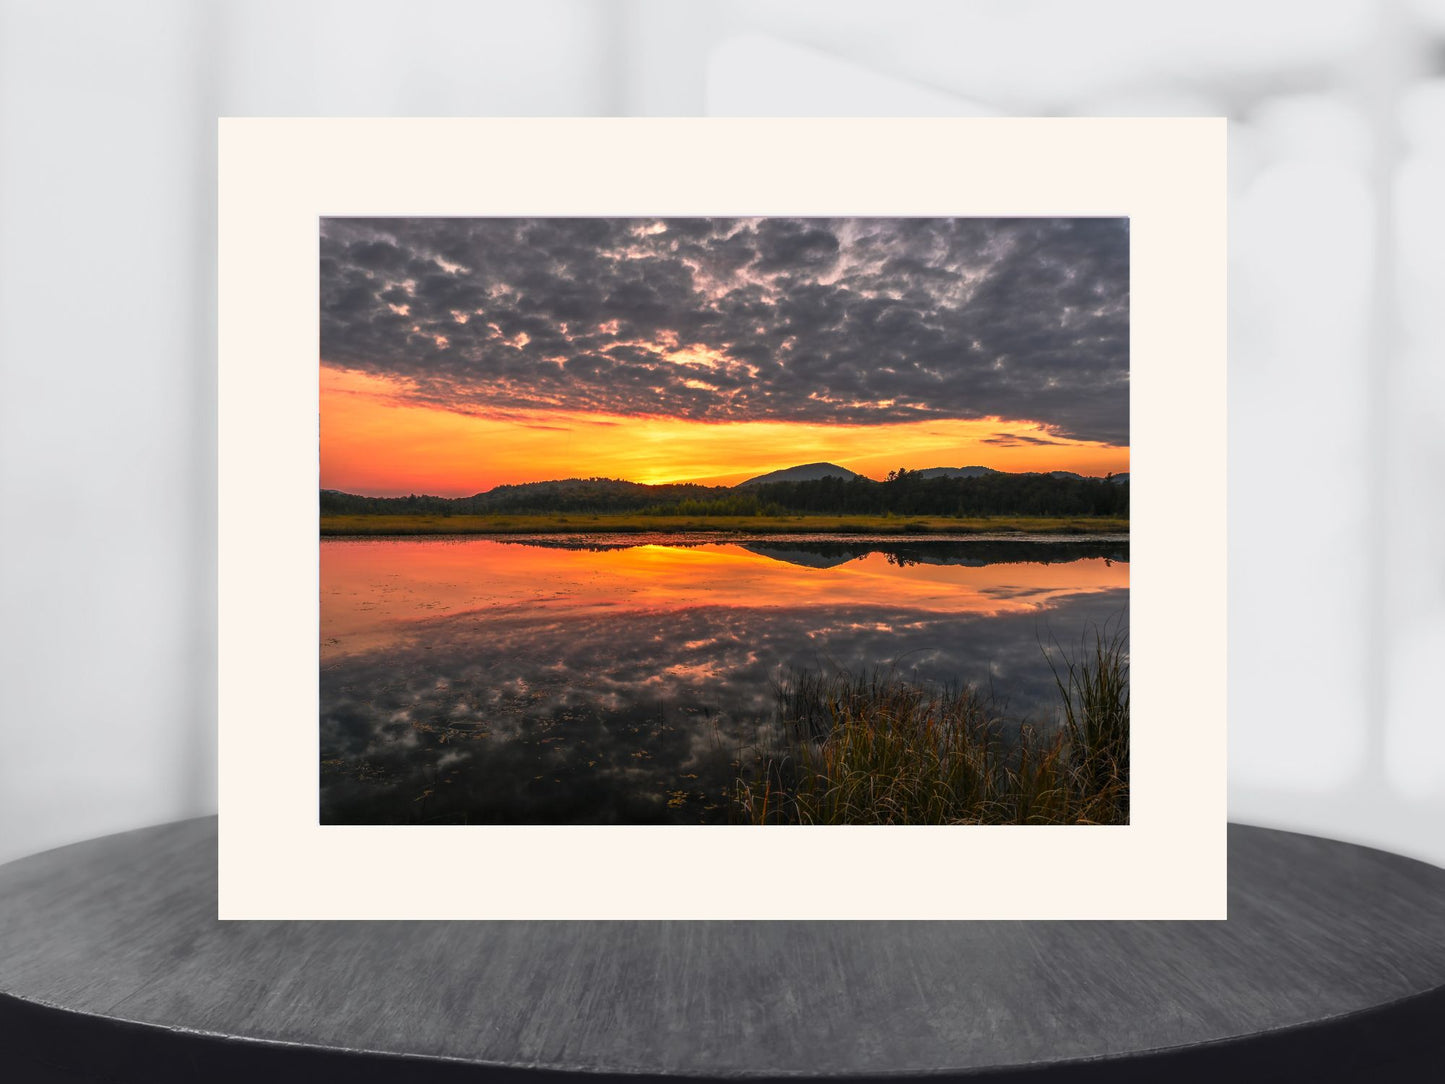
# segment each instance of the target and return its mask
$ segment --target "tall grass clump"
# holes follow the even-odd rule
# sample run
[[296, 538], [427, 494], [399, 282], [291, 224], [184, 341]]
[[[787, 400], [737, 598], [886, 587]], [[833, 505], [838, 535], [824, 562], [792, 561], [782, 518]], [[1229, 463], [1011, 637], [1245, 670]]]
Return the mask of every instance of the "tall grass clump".
[[1059, 718], [1040, 726], [1027, 723], [1014, 727], [992, 710], [990, 701], [969, 686], [942, 688], [887, 670], [868, 673], [801, 671], [786, 675], [777, 686], [776, 741], [753, 752], [753, 771], [735, 782], [733, 814], [740, 822], [758, 824], [1047, 824], [1128, 823], [1128, 663], [1125, 637], [1099, 635], [1088, 654], [1052, 664], [1062, 703]]
[[1067, 758], [1074, 776], [1076, 790], [1086, 801], [1089, 818], [1104, 823], [1129, 823], [1129, 684], [1127, 638], [1122, 629], [1108, 633], [1094, 629], [1092, 646], [1085, 637], [1075, 658], [1064, 657], [1060, 665], [1050, 660], [1062, 703], [1062, 726]]

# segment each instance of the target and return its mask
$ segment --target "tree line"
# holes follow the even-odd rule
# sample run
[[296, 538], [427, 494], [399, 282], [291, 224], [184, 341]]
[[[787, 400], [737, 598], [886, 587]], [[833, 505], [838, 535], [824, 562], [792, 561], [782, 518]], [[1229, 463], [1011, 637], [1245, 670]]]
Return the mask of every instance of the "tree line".
[[974, 477], [923, 476], [920, 471], [897, 470], [881, 483], [859, 477], [847, 481], [833, 477], [804, 482], [779, 482], [756, 486], [759, 497], [792, 512], [957, 516], [1022, 515], [1055, 516], [1127, 516], [1129, 504], [1128, 481], [1021, 474], [998, 473]]
[[594, 478], [505, 486], [469, 497], [451, 498], [414, 494], [403, 497], [371, 497], [324, 490], [320, 494], [321, 514], [483, 515], [501, 513], [624, 513], [700, 516], [760, 516], [805, 513], [825, 514], [979, 516], [1002, 515], [1127, 517], [1129, 505], [1128, 481], [1001, 473], [972, 477], [923, 477], [919, 471], [896, 470], [884, 482], [858, 477], [847, 480], [833, 476], [809, 481], [757, 483], [742, 489], [687, 484], [652, 486], [612, 479]]

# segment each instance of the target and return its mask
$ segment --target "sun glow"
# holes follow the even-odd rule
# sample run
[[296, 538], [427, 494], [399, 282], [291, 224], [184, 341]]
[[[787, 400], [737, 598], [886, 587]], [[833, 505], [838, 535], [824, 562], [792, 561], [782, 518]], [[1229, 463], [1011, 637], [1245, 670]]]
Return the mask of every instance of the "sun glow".
[[1008, 471], [1069, 470], [1089, 476], [1129, 470], [1129, 448], [1066, 439], [1027, 419], [950, 419], [876, 425], [848, 425], [767, 421], [712, 423], [673, 417], [606, 415], [557, 410], [510, 413], [468, 414], [412, 400], [414, 389], [400, 381], [322, 365], [320, 374], [321, 486], [370, 495], [425, 493], [446, 496], [470, 495], [500, 485], [561, 478], [606, 476], [651, 484], [685, 481], [730, 485], [768, 471], [801, 463], [828, 461], [880, 480], [892, 469], [982, 465]]

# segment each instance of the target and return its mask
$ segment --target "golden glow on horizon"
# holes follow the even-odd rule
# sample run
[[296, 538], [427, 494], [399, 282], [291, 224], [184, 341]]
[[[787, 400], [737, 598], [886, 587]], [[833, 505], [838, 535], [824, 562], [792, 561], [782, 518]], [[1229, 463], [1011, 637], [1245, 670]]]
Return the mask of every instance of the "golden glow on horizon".
[[878, 551], [823, 571], [757, 555], [735, 544], [690, 547], [643, 545], [597, 552], [511, 544], [487, 539], [323, 539], [320, 549], [323, 653], [329, 659], [387, 644], [410, 622], [470, 612], [485, 613], [491, 620], [532, 619], [550, 613], [572, 620], [636, 611], [681, 610], [700, 605], [765, 609], [847, 610], [866, 607], [904, 608], [924, 613], [993, 615], [1046, 610], [1063, 598], [1128, 587], [1129, 565], [1097, 558], [1054, 564], [922, 565], [899, 568]]
[[[1005, 471], [1068, 470], [1090, 476], [1129, 471], [1129, 448], [1056, 438], [1029, 420], [941, 420], [868, 426], [764, 421], [711, 423], [657, 416], [612, 416], [562, 411], [528, 411], [505, 417], [472, 415], [408, 401], [405, 383], [323, 365], [320, 372], [321, 487], [371, 495], [425, 493], [446, 496], [470, 495], [499, 485], [573, 477], [605, 476], [652, 484], [689, 481], [728, 486], [762, 473], [803, 463], [827, 461], [881, 480], [892, 469], [982, 465]], [[1009, 446], [983, 442], [1001, 435], [1055, 441], [1049, 444], [1021, 443]]]

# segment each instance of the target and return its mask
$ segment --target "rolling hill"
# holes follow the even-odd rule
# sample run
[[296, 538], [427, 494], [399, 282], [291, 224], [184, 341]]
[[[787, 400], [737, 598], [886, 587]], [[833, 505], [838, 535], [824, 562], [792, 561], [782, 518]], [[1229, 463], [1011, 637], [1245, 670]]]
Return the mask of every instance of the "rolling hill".
[[776, 470], [750, 479], [738, 484], [744, 486], [782, 482], [797, 482], [812, 481], [828, 477], [837, 477], [847, 480], [860, 476], [857, 473], [831, 463], [812, 463]]

